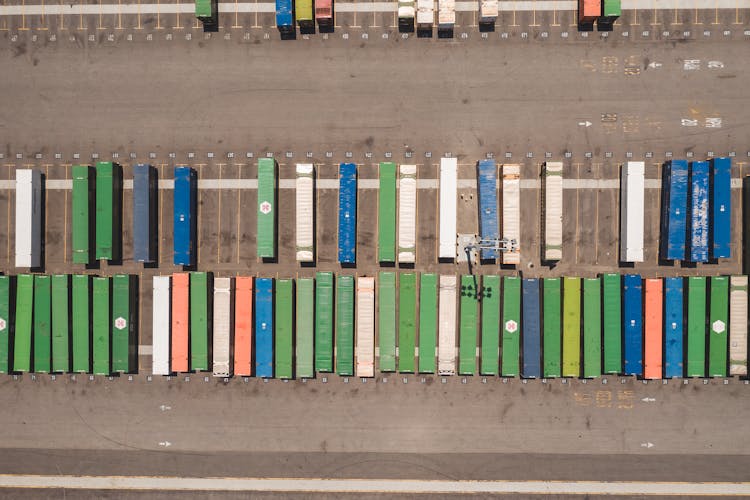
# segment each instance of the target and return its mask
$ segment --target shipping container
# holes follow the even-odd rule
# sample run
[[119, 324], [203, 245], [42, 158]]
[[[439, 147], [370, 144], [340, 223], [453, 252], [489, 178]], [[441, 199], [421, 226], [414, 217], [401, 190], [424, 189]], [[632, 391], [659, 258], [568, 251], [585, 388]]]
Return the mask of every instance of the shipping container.
[[96, 228], [95, 232], [96, 248], [96, 259], [102, 259], [119, 261], [121, 257], [122, 220], [121, 216], [122, 200], [122, 170], [120, 165], [115, 162], [96, 162]]
[[354, 280], [353, 276], [338, 276], [336, 290], [336, 373], [343, 376], [354, 376]]
[[392, 162], [380, 162], [379, 167], [378, 215], [378, 258], [379, 262], [395, 262], [396, 258], [396, 217], [397, 213], [396, 202], [396, 165]]
[[710, 230], [710, 246], [712, 259], [725, 258], [731, 258], [731, 158], [725, 157], [711, 159], [711, 181], [710, 204], [711, 217]]
[[579, 377], [581, 373], [580, 361], [581, 341], [581, 282], [580, 278], [574, 277], [565, 277], [563, 280], [563, 328], [562, 351], [562, 377]]
[[294, 348], [294, 281], [291, 279], [279, 279], [276, 281], [275, 294], [275, 344], [274, 349], [275, 359], [275, 377], [282, 379], [292, 379], [294, 376], [293, 368]]
[[253, 278], [248, 276], [239, 276], [235, 278], [234, 337], [234, 347], [233, 351], [234, 361], [234, 374], [238, 376], [252, 376], [252, 370], [253, 346], [252, 339], [253, 317]]
[[42, 194], [41, 171], [33, 169], [17, 169], [15, 186], [16, 190], [15, 209], [15, 267], [34, 268], [40, 267], [41, 263], [42, 221]]
[[663, 346], [662, 330], [663, 326], [663, 281], [659, 278], [645, 279], [644, 332], [644, 378], [649, 379], [658, 379], [662, 378], [662, 368]]
[[544, 278], [543, 283], [543, 375], [546, 378], [560, 377], [562, 372], [561, 366], [561, 278]]
[[410, 33], [414, 31], [415, 8], [415, 4], [414, 0], [399, 0], [397, 13], [398, 17], [398, 27], [400, 33]]
[[72, 211], [71, 215], [72, 247], [72, 260], [74, 264], [88, 264], [90, 260], [93, 227], [90, 218], [90, 211], [93, 199], [95, 174], [92, 168], [86, 165], [73, 165], [72, 170]]
[[557, 261], [562, 259], [562, 228], [563, 186], [563, 167], [562, 162], [545, 162], [542, 175], [544, 180], [543, 185], [543, 204], [544, 240], [542, 256], [544, 261]]
[[73, 372], [80, 373], [88, 373], [91, 369], [91, 330], [90, 277], [87, 275], [72, 275], [72, 302], [71, 306], [72, 328], [72, 338]]
[[213, 319], [212, 372], [214, 377], [228, 377], [232, 375], [231, 364], [231, 278], [224, 277], [214, 279], [213, 286]]
[[[174, 257], [173, 261], [175, 265], [191, 266], [195, 264], [197, 220], [197, 180], [195, 171], [191, 168], [186, 166], [177, 166], [174, 170], [174, 206], [173, 231]], [[173, 365], [173, 370], [178, 371]]]
[[315, 304], [315, 369], [319, 372], [332, 372], [334, 368], [333, 362], [334, 358], [334, 280], [332, 272], [317, 272], [316, 277]]
[[135, 324], [136, 294], [137, 290], [133, 276], [118, 274], [113, 277], [112, 282], [112, 371], [128, 373], [137, 371], [137, 337]]
[[461, 375], [473, 375], [476, 369], [477, 347], [477, 298], [478, 290], [477, 277], [473, 275], [462, 275], [460, 284], [459, 335], [459, 356], [458, 373]]
[[333, 31], [333, 0], [314, 0], [315, 18], [321, 32], [329, 32]]
[[539, 279], [523, 279], [522, 287], [523, 291], [522, 297], [523, 309], [522, 323], [523, 339], [523, 362], [521, 374], [525, 378], [541, 378], [541, 341], [540, 334]]
[[296, 260], [300, 262], [314, 262], [315, 258], [315, 220], [314, 216], [315, 208], [315, 172], [313, 163], [298, 164], [296, 166]]
[[730, 313], [729, 324], [730, 328], [729, 333], [730, 338], [729, 351], [729, 375], [745, 376], [748, 374], [747, 367], [747, 360], [748, 350], [747, 335], [748, 327], [747, 323], [748, 313], [748, 278], [745, 274], [741, 276], [732, 276], [730, 279]]
[[457, 160], [454, 158], [441, 158], [440, 171], [439, 214], [439, 246], [438, 259], [456, 259], [456, 252], [457, 235], [456, 228], [457, 206]]
[[374, 377], [374, 369], [375, 359], [374, 346], [375, 342], [374, 338], [375, 334], [374, 326], [375, 320], [375, 279], [372, 277], [357, 277], [356, 308], [357, 317], [356, 324], [356, 377]]
[[0, 275], [0, 373], [8, 373], [11, 371], [10, 362], [11, 344], [10, 325], [11, 295], [11, 277], [4, 275]]
[[629, 161], [621, 166], [620, 228], [620, 262], [643, 262], [644, 226], [645, 182], [644, 178], [645, 170], [644, 161]]
[[294, 7], [295, 18], [300, 29], [300, 33], [307, 34], [314, 33], [313, 2], [313, 0], [295, 0]]
[[438, 297], [437, 275], [430, 273], [422, 273], [420, 279], [419, 311], [418, 364], [418, 369], [419, 373], [435, 373], [437, 319]]
[[503, 333], [501, 349], [501, 373], [503, 377], [513, 377], [519, 375], [520, 369], [521, 303], [521, 277], [504, 276], [503, 279]]
[[709, 350], [708, 371], [708, 377], [727, 377], [728, 335], [727, 329], [728, 323], [728, 318], [729, 280], [727, 276], [712, 276], [710, 280]]
[[379, 355], [379, 370], [382, 372], [392, 372], [396, 370], [396, 316], [397, 312], [396, 307], [396, 276], [394, 272], [380, 272], [378, 279], [378, 333]]
[[686, 256], [685, 248], [686, 244], [686, 224], [687, 212], [688, 168], [686, 160], [671, 160], [664, 163], [662, 186], [662, 208], [661, 231], [661, 258], [668, 260], [684, 260]]
[[294, 16], [294, 4], [293, 0], [275, 0], [275, 18], [277, 27], [283, 39], [289, 37], [293, 37], [296, 31], [293, 20]]
[[643, 308], [642, 285], [640, 275], [626, 274], [623, 279], [623, 300], [624, 362], [623, 374], [629, 375], [643, 376], [643, 329], [642, 320]]
[[683, 376], [683, 317], [684, 313], [683, 304], [683, 279], [680, 277], [669, 277], [665, 279], [664, 289], [664, 313], [665, 317], [664, 322], [665, 342], [664, 365], [665, 378], [678, 378]]
[[342, 264], [356, 264], [357, 215], [357, 168], [355, 163], [341, 163], [339, 169], [339, 194], [338, 249], [338, 261]]
[[34, 276], [29, 274], [17, 275], [16, 292], [15, 330], [13, 350], [13, 371], [18, 372], [32, 372], [32, 343], [34, 288]]
[[579, 17], [578, 21], [580, 24], [589, 23], [593, 23], [602, 13], [602, 0], [578, 0], [578, 13]]
[[520, 264], [520, 165], [516, 164], [503, 164], [503, 223], [503, 236], [511, 245], [511, 249], [503, 254], [503, 264], [512, 264], [516, 265]]
[[583, 377], [588, 378], [593, 378], [601, 376], [602, 372], [602, 322], [601, 305], [602, 301], [601, 292], [601, 283], [599, 278], [585, 278], [583, 284]]
[[434, 20], [434, 0], [417, 0], [417, 28], [419, 31], [428, 30], [432, 31]]
[[701, 276], [692, 276], [688, 278], [687, 317], [687, 366], [686, 373], [687, 377], [704, 377], [706, 365], [706, 315], [707, 293], [706, 278]]
[[481, 338], [480, 375], [497, 375], [499, 371], [500, 314], [501, 284], [501, 280], [500, 276], [494, 275], [484, 275], [482, 279], [481, 310]]
[[157, 239], [156, 234], [158, 226], [158, 183], [156, 169], [147, 164], [135, 164], [133, 170], [133, 261], [151, 263], [157, 260]]
[[622, 300], [621, 278], [619, 274], [607, 273], [602, 276], [603, 300], [603, 370], [605, 374], [617, 374], [622, 373]]
[[33, 371], [39, 373], [49, 373], [51, 370], [51, 280], [49, 276], [43, 275], [35, 275], [34, 280], [33, 319]]
[[416, 165], [400, 165], [398, 213], [398, 261], [402, 264], [413, 264], [416, 259], [416, 204], [417, 172]]
[[398, 298], [399, 302], [398, 307], [398, 371], [404, 373], [414, 373], [415, 367], [416, 330], [417, 320], [416, 316], [417, 310], [417, 274], [413, 273], [401, 273], [399, 277]]
[[455, 374], [456, 340], [456, 288], [457, 280], [455, 275], [440, 275], [439, 282], [439, 306], [438, 310], [439, 316], [438, 347], [438, 373], [441, 375], [451, 375]]
[[111, 372], [111, 348], [110, 344], [111, 332], [111, 315], [110, 278], [106, 277], [94, 277], [92, 288], [92, 320], [93, 342], [93, 373], [97, 375], [109, 375]]
[[207, 371], [211, 369], [209, 348], [211, 344], [209, 328], [211, 324], [209, 314], [211, 310], [210, 295], [212, 277], [210, 273], [200, 272], [190, 272], [190, 279], [190, 371]]
[[168, 375], [171, 373], [170, 366], [170, 328], [171, 324], [170, 313], [170, 291], [171, 285], [169, 276], [153, 276], [153, 287], [152, 306], [153, 310], [152, 321], [152, 332], [153, 342], [152, 375]]
[[189, 311], [190, 300], [189, 281], [189, 273], [175, 273], [172, 277], [171, 353], [171, 370], [174, 372], [187, 372], [189, 369], [188, 359], [189, 347], [189, 326], [190, 322]]
[[[70, 329], [69, 300], [69, 275], [53, 275], [51, 279], [52, 333], [52, 372], [65, 373], [71, 371], [70, 358]], [[0, 289], [3, 285], [4, 281], [0, 277]], [[0, 314], [0, 317], [7, 318], [7, 315]], [[2, 294], [0, 294], [0, 300], [2, 300]]]
[[480, 0], [479, 5], [479, 18], [480, 32], [481, 30], [481, 26], [486, 25], [491, 25], [494, 29], [494, 25], [498, 16], [498, 0]]
[[277, 162], [272, 158], [260, 158], [258, 163], [257, 230], [256, 238], [257, 244], [257, 257], [264, 259], [274, 259], [276, 255], [276, 235], [277, 213], [276, 207], [277, 199]]
[[700, 161], [692, 161], [690, 170], [691, 186], [690, 192], [691, 212], [689, 229], [690, 235], [690, 247], [689, 260], [693, 262], [706, 262], [708, 259], [708, 244], [709, 228], [708, 224], [709, 214], [709, 191], [708, 162]]
[[274, 377], [273, 352], [274, 312], [273, 291], [274, 293], [274, 282], [273, 278], [257, 278], [255, 284], [255, 376], [262, 378], [270, 378]]
[[[495, 240], [499, 238], [497, 203], [497, 168], [494, 160], [490, 159], [477, 161], [478, 198], [479, 220], [479, 228], [480, 238], [484, 240]], [[482, 260], [493, 260], [498, 258], [498, 251], [492, 248], [482, 248], [480, 256]], [[505, 190], [505, 179], [502, 186]], [[505, 219], [503, 222], [505, 229]]]
[[315, 283], [314, 278], [298, 278], [296, 284], [296, 353], [295, 358], [296, 364], [295, 371], [297, 377], [304, 378], [314, 378], [314, 313]]

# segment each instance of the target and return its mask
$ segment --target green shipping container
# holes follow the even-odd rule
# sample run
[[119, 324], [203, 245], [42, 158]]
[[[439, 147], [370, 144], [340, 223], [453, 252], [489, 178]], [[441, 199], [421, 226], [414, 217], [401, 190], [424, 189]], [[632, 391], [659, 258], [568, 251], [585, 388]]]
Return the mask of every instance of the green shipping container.
[[728, 353], [728, 309], [729, 287], [729, 277], [725, 276], [716, 276], [710, 278], [710, 294], [709, 341], [709, 353], [708, 376], [713, 377], [727, 377]]
[[416, 320], [417, 306], [417, 273], [403, 273], [399, 275], [398, 340], [398, 371], [404, 373], [414, 373], [415, 366], [416, 328], [417, 324]]
[[34, 359], [33, 368], [35, 372], [44, 373], [49, 373], [51, 370], [51, 280], [49, 276], [41, 275], [34, 276], [34, 309], [33, 313], [34, 321], [33, 332], [34, 342], [33, 340]]
[[90, 217], [89, 212], [92, 192], [91, 188], [90, 173], [90, 167], [86, 165], [75, 165], [71, 168], [73, 177], [71, 225], [72, 235], [72, 263], [88, 264], [90, 261]]
[[354, 349], [353, 345], [354, 341], [354, 278], [351, 276], [337, 276], [336, 297], [336, 371], [339, 375], [346, 376], [352, 376], [354, 373], [353, 360]]
[[258, 195], [257, 200], [258, 204], [257, 217], [257, 256], [260, 258], [275, 259], [276, 255], [276, 212], [277, 190], [276, 186], [277, 172], [277, 165], [275, 160], [270, 158], [260, 158], [258, 162]]
[[379, 168], [378, 241], [378, 260], [381, 262], [395, 262], [396, 250], [396, 165], [392, 162], [381, 162]]
[[502, 357], [501, 372], [503, 377], [508, 377], [517, 376], [520, 371], [520, 361], [519, 357], [520, 345], [521, 287], [521, 278], [517, 277], [511, 277], [505, 276], [503, 280], [503, 324]]
[[621, 315], [622, 296], [621, 287], [621, 279], [619, 274], [608, 273], [602, 276], [603, 298], [603, 321], [604, 329], [603, 336], [604, 340], [603, 353], [604, 374], [618, 374], [622, 372], [622, 347], [621, 330], [622, 326]]
[[593, 378], [601, 375], [601, 358], [602, 354], [601, 335], [601, 284], [599, 278], [588, 278], [583, 281], [583, 376], [586, 378]]
[[686, 372], [688, 377], [705, 377], [706, 355], [706, 277], [690, 276], [688, 280], [687, 317], [688, 322], [687, 329], [687, 368]]
[[316, 275], [315, 324], [315, 367], [318, 372], [333, 372], [333, 349], [334, 303], [333, 294], [334, 290], [333, 279], [333, 274], [330, 272], [318, 272]]
[[297, 280], [296, 309], [296, 373], [297, 377], [306, 378], [310, 378], [314, 377], [314, 361], [313, 357], [314, 347], [314, 310], [315, 282], [313, 278], [300, 278]]
[[544, 278], [543, 283], [543, 365], [543, 376], [547, 378], [561, 377], [561, 368], [561, 301], [560, 278]]
[[481, 351], [480, 374], [485, 375], [497, 375], [499, 370], [499, 349], [500, 309], [501, 287], [500, 277], [495, 275], [485, 275], [482, 280], [481, 317]]
[[10, 329], [10, 285], [11, 277], [2, 275], [0, 278], [0, 373], [10, 373]]
[[474, 375], [476, 368], [477, 332], [477, 278], [472, 275], [461, 275], [460, 299], [459, 344], [459, 362], [458, 373], [461, 375]]
[[31, 372], [31, 367], [32, 323], [33, 299], [34, 291], [34, 275], [22, 274], [17, 276], [16, 299], [14, 350], [13, 370], [17, 372]]
[[419, 325], [418, 372], [422, 373], [435, 373], [435, 363], [437, 324], [437, 274], [427, 273], [429, 274], [422, 274], [420, 280]]
[[280, 279], [276, 281], [275, 294], [275, 318], [274, 322], [275, 332], [275, 347], [274, 351], [275, 373], [276, 378], [285, 379], [290, 379], [294, 378], [293, 367], [294, 343], [293, 337], [294, 331], [294, 283], [292, 279]]
[[396, 370], [396, 277], [394, 272], [380, 272], [378, 279], [378, 331], [379, 353], [379, 368], [381, 372], [392, 372]]
[[87, 275], [73, 275], [72, 280], [72, 332], [73, 354], [73, 372], [86, 373], [90, 371], [91, 367], [91, 356], [90, 352], [91, 340], [91, 332], [90, 328], [91, 320], [90, 296], [89, 292], [90, 288], [90, 277]]
[[99, 375], [109, 375], [111, 372], [110, 323], [111, 319], [110, 312], [110, 279], [106, 277], [94, 277], [93, 282], [92, 315], [93, 339], [93, 373]]
[[69, 304], [69, 275], [54, 275], [51, 279], [52, 305], [52, 371], [64, 373], [70, 371], [70, 327]]
[[135, 307], [135, 295], [134, 276], [119, 274], [113, 277], [112, 290], [112, 367], [113, 371], [127, 373], [136, 371], [137, 351], [137, 338], [134, 319]]
[[120, 259], [120, 242], [122, 229], [120, 221], [120, 205], [122, 182], [120, 166], [112, 162], [96, 162], [96, 212], [95, 251], [96, 259], [116, 260]]
[[562, 364], [562, 375], [565, 377], [580, 377], [580, 344], [581, 340], [580, 325], [580, 310], [581, 286], [580, 279], [575, 277], [566, 277], [563, 281], [563, 341]]
[[204, 272], [190, 272], [189, 288], [190, 304], [189, 308], [190, 316], [190, 369], [194, 371], [209, 371], [209, 284], [211, 276]]

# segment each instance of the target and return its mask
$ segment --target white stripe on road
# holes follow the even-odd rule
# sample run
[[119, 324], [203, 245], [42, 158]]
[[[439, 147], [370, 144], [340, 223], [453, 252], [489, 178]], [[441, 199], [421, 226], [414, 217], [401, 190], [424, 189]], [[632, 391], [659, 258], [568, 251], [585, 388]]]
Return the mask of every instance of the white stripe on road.
[[201, 478], [179, 477], [111, 476], [13, 475], [1, 475], [0, 488], [55, 488], [101, 490], [124, 489], [129, 490], [192, 491], [259, 491], [329, 493], [446, 494], [454, 493], [473, 494], [490, 494], [495, 493], [516, 494], [589, 495], [706, 495], [750, 495], [750, 483], [622, 482], [588, 481], [494, 481], [355, 479], [289, 478]]

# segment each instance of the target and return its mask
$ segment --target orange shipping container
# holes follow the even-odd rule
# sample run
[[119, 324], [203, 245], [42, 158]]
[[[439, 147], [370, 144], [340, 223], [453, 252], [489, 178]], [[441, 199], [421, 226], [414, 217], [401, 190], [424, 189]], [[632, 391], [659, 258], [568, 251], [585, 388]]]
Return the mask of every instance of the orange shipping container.
[[586, 23], [590, 23], [592, 22], [602, 15], [602, 4], [601, 0], [579, 0], [579, 22]]
[[252, 374], [251, 362], [252, 358], [252, 331], [253, 309], [253, 277], [237, 277], [235, 281], [235, 328], [234, 361], [234, 371], [235, 375], [248, 376]]
[[174, 273], [172, 279], [172, 319], [171, 350], [172, 372], [186, 372], [189, 370], [188, 363], [188, 353], [189, 337], [188, 333], [189, 317], [189, 273]]
[[645, 338], [644, 347], [645, 352], [644, 357], [645, 364], [644, 369], [644, 377], [647, 379], [658, 379], [662, 378], [662, 368], [663, 364], [662, 360], [663, 342], [662, 328], [663, 322], [663, 283], [662, 279], [645, 279], [645, 321], [644, 334]]

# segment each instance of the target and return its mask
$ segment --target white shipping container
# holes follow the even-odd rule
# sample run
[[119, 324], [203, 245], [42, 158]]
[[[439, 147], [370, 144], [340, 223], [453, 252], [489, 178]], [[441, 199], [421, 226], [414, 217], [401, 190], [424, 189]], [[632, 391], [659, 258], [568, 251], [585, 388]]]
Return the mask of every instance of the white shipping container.
[[374, 340], [375, 304], [375, 279], [372, 277], [358, 277], [357, 282], [356, 309], [357, 318], [356, 325], [356, 345], [355, 349], [356, 367], [355, 373], [357, 377], [374, 377]]
[[747, 361], [748, 345], [747, 341], [748, 327], [747, 323], [748, 317], [748, 275], [730, 277], [730, 305], [729, 332], [730, 340], [729, 355], [730, 375], [744, 376], [748, 374], [747, 365]]
[[520, 165], [516, 164], [504, 164], [502, 168], [503, 188], [503, 204], [502, 225], [503, 237], [509, 241], [516, 240], [516, 250], [503, 253], [503, 264], [520, 264]]
[[423, 27], [431, 27], [434, 21], [434, 0], [417, 0], [417, 22], [418, 26]]
[[312, 262], [314, 258], [314, 170], [313, 163], [296, 164], [296, 260], [302, 262]]
[[398, 221], [398, 261], [401, 263], [414, 263], [416, 256], [416, 205], [417, 171], [416, 165], [400, 165], [399, 188]]
[[438, 22], [440, 26], [451, 26], [455, 24], [456, 17], [455, 10], [455, 0], [439, 0]]
[[169, 276], [153, 276], [152, 322], [152, 375], [170, 375], [170, 329], [171, 325], [170, 316], [171, 301], [170, 296], [171, 283]]
[[439, 249], [438, 258], [456, 259], [456, 249], [457, 235], [456, 231], [457, 203], [457, 160], [454, 158], [442, 158], [440, 166], [439, 219]]
[[480, 18], [484, 20], [492, 20], [498, 16], [498, 0], [480, 0]]
[[562, 260], [562, 216], [563, 194], [563, 167], [562, 162], [546, 162], [544, 168], [544, 260], [552, 261]]
[[41, 238], [42, 234], [41, 205], [41, 174], [39, 170], [29, 169], [18, 169], [16, 173], [15, 236], [15, 266], [26, 268], [40, 267], [41, 263]]
[[213, 313], [213, 376], [218, 377], [228, 377], [232, 374], [230, 366], [231, 324], [231, 278], [214, 278]]
[[456, 347], [456, 289], [457, 279], [455, 275], [441, 275], [439, 282], [439, 318], [438, 341], [438, 373], [441, 375], [455, 375]]
[[622, 166], [621, 173], [621, 205], [620, 210], [621, 214], [620, 229], [620, 260], [624, 262], [643, 262], [644, 258], [644, 175], [645, 171], [644, 162], [640, 161], [629, 161]]

